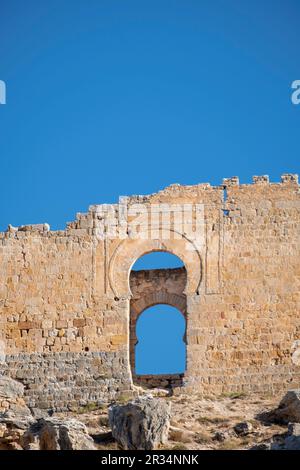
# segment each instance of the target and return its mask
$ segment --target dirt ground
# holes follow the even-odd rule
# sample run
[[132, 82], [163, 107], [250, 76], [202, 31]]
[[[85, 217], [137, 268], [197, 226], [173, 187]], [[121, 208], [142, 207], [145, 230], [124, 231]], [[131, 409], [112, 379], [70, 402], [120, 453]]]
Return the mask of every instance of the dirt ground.
[[[276, 408], [279, 402], [278, 397], [270, 397], [254, 395], [238, 394], [224, 395], [216, 398], [202, 397], [195, 395], [188, 395], [183, 393], [173, 396], [167, 396], [161, 398], [172, 402], [172, 417], [168, 443], [161, 449], [196, 450], [216, 450], [249, 449], [267, 442], [274, 438], [279, 440], [287, 432], [287, 426], [271, 423], [266, 418], [266, 413]], [[89, 434], [93, 437], [98, 449], [118, 449], [118, 445], [111, 436], [108, 419], [108, 406], [97, 407], [96, 405], [91, 404], [73, 412], [56, 414], [57, 417], [73, 417], [81, 421], [87, 426]], [[149, 391], [155, 396], [160, 395], [159, 391]], [[247, 423], [239, 427], [235, 428], [238, 423]]]

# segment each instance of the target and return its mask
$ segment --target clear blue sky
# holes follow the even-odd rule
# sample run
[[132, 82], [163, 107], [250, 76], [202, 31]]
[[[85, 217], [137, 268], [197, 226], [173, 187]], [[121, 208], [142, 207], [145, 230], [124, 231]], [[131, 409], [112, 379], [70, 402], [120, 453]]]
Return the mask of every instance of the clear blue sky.
[[273, 181], [278, 181], [281, 172], [299, 172], [299, 142], [300, 108], [291, 104], [291, 81], [300, 78], [300, 2], [296, 0], [188, 0], [184, 1], [112, 0], [2, 0], [0, 7], [0, 79], [7, 83], [7, 105], [0, 105], [0, 156], [1, 160], [0, 209], [0, 230], [6, 229], [8, 223], [18, 224], [49, 222], [53, 228], [64, 228], [66, 222], [74, 219], [76, 211], [85, 211], [91, 203], [116, 202], [119, 195], [151, 193], [171, 183], [193, 184], [199, 182], [220, 183], [223, 177], [239, 175], [242, 182], [249, 182], [253, 174], [269, 174]]
[[0, 78], [7, 84], [7, 105], [0, 105], [0, 230], [5, 230], [8, 224], [18, 225], [30, 223], [48, 222], [53, 229], [64, 228], [66, 222], [74, 219], [76, 212], [84, 212], [93, 203], [117, 202], [119, 195], [152, 193], [172, 183], [191, 184], [201, 182], [221, 183], [223, 177], [238, 175], [242, 183], [250, 182], [253, 174], [269, 174], [272, 181], [279, 181], [280, 174], [286, 172], [299, 173], [299, 147], [300, 107], [291, 104], [291, 83], [300, 77], [300, 0], [125, 0], [0, 0]]

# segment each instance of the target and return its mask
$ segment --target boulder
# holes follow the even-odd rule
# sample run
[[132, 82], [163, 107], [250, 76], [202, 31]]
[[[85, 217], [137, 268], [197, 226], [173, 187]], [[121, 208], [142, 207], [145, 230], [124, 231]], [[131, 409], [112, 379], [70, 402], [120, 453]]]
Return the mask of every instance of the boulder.
[[8, 400], [12, 399], [16, 399], [20, 397], [23, 397], [24, 393], [24, 388], [23, 384], [6, 376], [0, 376], [0, 402], [4, 399]]
[[87, 430], [84, 424], [73, 419], [64, 421], [47, 417], [42, 417], [39, 410], [35, 410], [34, 416], [26, 405], [23, 398], [24, 392], [24, 386], [19, 382], [8, 377], [0, 376], [0, 404], [3, 410], [0, 414], [0, 446], [10, 449], [60, 450], [90, 450], [95, 449], [93, 439], [88, 435]]
[[285, 440], [284, 447], [284, 449], [289, 450], [300, 450], [300, 424], [298, 423], [290, 423], [288, 427], [288, 435]]
[[149, 450], [157, 448], [161, 444], [167, 442], [170, 423], [171, 404], [163, 399], [152, 398], [151, 394], [143, 397], [139, 397], [125, 405], [121, 405], [117, 404], [113, 405], [109, 408], [109, 420], [113, 436], [122, 448], [128, 450]]
[[16, 428], [25, 430], [34, 420], [29, 408], [26, 406], [11, 405], [11, 407], [6, 411], [0, 414], [0, 422], [4, 424], [10, 428]]
[[22, 449], [20, 442], [22, 436], [29, 425], [33, 422], [33, 418], [29, 409], [26, 405], [23, 398], [24, 394], [24, 388], [23, 384], [6, 376], [0, 376], [0, 446], [7, 449]]
[[298, 423], [290, 423], [288, 427], [288, 431], [286, 437], [285, 435], [284, 439], [278, 440], [274, 440], [271, 445], [271, 450], [300, 450], [300, 424]]
[[291, 422], [294, 423], [300, 423], [300, 389], [293, 390], [289, 390], [283, 398], [280, 403], [278, 408], [274, 411], [275, 419], [287, 423]]
[[33, 423], [34, 419], [31, 414], [30, 410], [25, 406], [15, 405], [11, 405], [9, 409], [4, 412], [0, 413], [0, 445], [1, 445], [8, 449], [22, 449], [21, 442], [22, 437], [27, 428]]
[[25, 450], [95, 450], [94, 441], [88, 434], [86, 426], [82, 423], [74, 419], [62, 420], [55, 418], [41, 418], [31, 425], [28, 430], [24, 433], [21, 444]]

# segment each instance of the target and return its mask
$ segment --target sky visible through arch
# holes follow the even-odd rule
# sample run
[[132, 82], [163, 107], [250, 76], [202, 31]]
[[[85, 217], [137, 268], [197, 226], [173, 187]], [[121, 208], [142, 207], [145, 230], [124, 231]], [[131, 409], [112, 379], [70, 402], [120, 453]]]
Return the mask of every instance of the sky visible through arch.
[[169, 374], [182, 373], [185, 371], [186, 359], [186, 346], [183, 338], [185, 331], [185, 320], [181, 312], [172, 306], [159, 304], [149, 308], [144, 311], [137, 320], [136, 329], [138, 343], [135, 348], [135, 369], [137, 374]]

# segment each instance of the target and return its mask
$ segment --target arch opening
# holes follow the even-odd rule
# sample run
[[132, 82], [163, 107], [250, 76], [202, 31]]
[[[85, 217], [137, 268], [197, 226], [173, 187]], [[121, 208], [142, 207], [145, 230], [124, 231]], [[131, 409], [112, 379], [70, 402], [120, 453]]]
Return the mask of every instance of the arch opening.
[[171, 387], [181, 385], [186, 366], [186, 324], [187, 320], [185, 287], [187, 282], [187, 272], [181, 259], [172, 253], [161, 250], [154, 250], [143, 255], [133, 265], [130, 274], [130, 288], [131, 292], [130, 309], [130, 360], [133, 382], [150, 387]]
[[148, 308], [139, 315], [136, 326], [136, 330], [137, 340], [135, 346], [135, 366], [137, 375], [183, 374], [186, 366], [186, 347], [185, 340], [186, 320], [180, 311], [174, 307], [166, 304], [158, 304]]
[[144, 255], [154, 252], [167, 252], [179, 257], [184, 264], [187, 272], [187, 280], [184, 293], [188, 296], [195, 295], [199, 295], [203, 269], [200, 254], [196, 245], [182, 234], [182, 238], [177, 240], [169, 239], [160, 240], [158, 239], [124, 239], [115, 247], [108, 264], [108, 278], [107, 276], [108, 285], [116, 298], [128, 299], [132, 298], [132, 293], [130, 287], [130, 274], [135, 262]]

